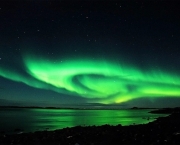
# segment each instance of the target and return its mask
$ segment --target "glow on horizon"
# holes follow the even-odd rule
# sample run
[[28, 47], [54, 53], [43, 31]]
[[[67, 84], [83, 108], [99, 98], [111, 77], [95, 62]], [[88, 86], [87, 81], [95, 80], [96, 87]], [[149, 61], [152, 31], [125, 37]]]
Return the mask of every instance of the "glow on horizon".
[[0, 76], [14, 81], [21, 82], [32, 87], [45, 89], [54, 91], [60, 93], [69, 94], [75, 96], [80, 96], [88, 99], [86, 100], [90, 102], [109, 104], [112, 103], [120, 103], [139, 98], [144, 97], [180, 97], [180, 77], [163, 71], [150, 69], [145, 71], [132, 66], [131, 67], [124, 63], [121, 64], [105, 60], [75, 59], [66, 59], [66, 61], [61, 61], [54, 63], [45, 59], [40, 59], [33, 57], [28, 56], [24, 58], [24, 64], [26, 68], [26, 72], [31, 76], [31, 78], [23, 76], [19, 73], [12, 72], [2, 68], [0, 68]]

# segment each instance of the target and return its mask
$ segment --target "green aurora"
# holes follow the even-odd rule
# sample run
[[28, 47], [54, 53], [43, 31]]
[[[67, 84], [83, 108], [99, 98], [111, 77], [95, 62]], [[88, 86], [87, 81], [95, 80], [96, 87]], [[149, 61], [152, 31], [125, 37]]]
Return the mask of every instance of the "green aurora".
[[154, 70], [150, 69], [145, 71], [138, 68], [134, 66], [129, 66], [124, 63], [119, 63], [105, 60], [83, 59], [66, 59], [55, 63], [46, 59], [38, 59], [29, 55], [28, 57], [24, 57], [24, 63], [26, 71], [29, 76], [24, 76], [20, 73], [15, 72], [8, 70], [4, 68], [0, 68], [0, 76], [17, 82], [21, 82], [32, 87], [50, 90], [60, 93], [67, 94], [75, 96], [80, 96], [86, 98], [88, 102], [101, 103], [107, 104], [116, 103], [120, 103], [129, 101], [135, 99], [144, 97], [148, 97], [152, 98], [157, 97], [180, 97], [180, 77], [174, 74], [158, 70], [160, 69]]

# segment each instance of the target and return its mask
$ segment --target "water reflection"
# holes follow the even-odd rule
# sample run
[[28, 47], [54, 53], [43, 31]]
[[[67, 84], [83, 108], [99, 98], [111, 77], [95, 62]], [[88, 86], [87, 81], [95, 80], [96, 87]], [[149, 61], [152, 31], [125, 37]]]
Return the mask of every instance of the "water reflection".
[[144, 124], [154, 120], [154, 119], [163, 116], [167, 116], [163, 114], [155, 114], [147, 113], [152, 110], [95, 110], [84, 110], [62, 109], [1, 109], [0, 112], [0, 131], [12, 132], [16, 129], [21, 129], [25, 131], [26, 132], [31, 132], [39, 130], [47, 130], [45, 129], [52, 130], [59, 129], [81, 125], [82, 126], [103, 125], [105, 124], [116, 125], [120, 124], [124, 126], [126, 125], [139, 124]]
[[124, 126], [126, 125], [139, 124], [145, 124], [161, 116], [165, 116], [166, 115], [157, 114], [153, 114], [147, 113], [152, 110], [71, 110], [67, 110], [43, 109], [34, 109], [34, 114], [37, 114], [35, 118], [34, 117], [36, 123], [32, 126], [36, 126], [36, 128], [38, 128], [45, 127], [53, 130], [56, 129], [68, 127], [71, 127], [79, 125], [83, 126], [96, 125], [100, 125], [107, 124], [116, 125], [120, 124]]

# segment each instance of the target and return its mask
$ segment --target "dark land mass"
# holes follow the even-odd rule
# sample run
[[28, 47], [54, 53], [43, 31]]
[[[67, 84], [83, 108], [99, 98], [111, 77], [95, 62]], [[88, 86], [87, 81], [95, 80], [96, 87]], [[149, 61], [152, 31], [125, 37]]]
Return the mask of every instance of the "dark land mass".
[[20, 108], [24, 109], [22, 108], [27, 109], [68, 109], [83, 110], [120, 110], [127, 109], [125, 110], [129, 109], [133, 110], [144, 109], [155, 109], [160, 110], [157, 108], [142, 108], [136, 107], [128, 108], [112, 107], [103, 107], [99, 108], [87, 107], [80, 107], [82, 106], [78, 107], [47, 107], [31, 106], [0, 106], [0, 110], [2, 108], [11, 108], [15, 109], [18, 108], [22, 109]]
[[151, 111], [150, 113], [163, 114], [167, 114], [180, 113], [180, 107], [175, 107], [177, 108], [164, 108]]
[[100, 126], [92, 126], [84, 127], [80, 126], [69, 128], [65, 128], [60, 130], [50, 131], [39, 131], [32, 133], [27, 133], [8, 135], [1, 133], [0, 138], [0, 145], [108, 145], [133, 144], [152, 145], [161, 144], [159, 145], [166, 144], [175, 145], [180, 144], [180, 108], [167, 108], [163, 109], [157, 110], [152, 113], [172, 113], [166, 117], [161, 117], [154, 121], [147, 124], [137, 125], [123, 126], [119, 125], [115, 126], [106, 125]]

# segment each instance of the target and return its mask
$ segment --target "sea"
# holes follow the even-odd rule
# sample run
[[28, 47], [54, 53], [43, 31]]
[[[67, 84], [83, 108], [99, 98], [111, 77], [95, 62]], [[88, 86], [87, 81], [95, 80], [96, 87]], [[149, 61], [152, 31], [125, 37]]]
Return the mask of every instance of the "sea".
[[149, 122], [153, 121], [159, 117], [163, 117], [168, 115], [164, 114], [156, 114], [148, 113], [153, 110], [155, 109], [134, 109], [112, 110], [100, 110], [70, 109], [38, 109], [32, 108], [34, 109], [28, 108], [1, 108], [0, 111], [0, 132], [3, 133], [14, 133], [31, 132], [49, 130], [63, 129], [63, 128], [79, 126], [98, 126], [107, 124], [112, 125], [116, 125], [120, 124], [123, 126], [125, 126], [137, 124], [146, 124]]

